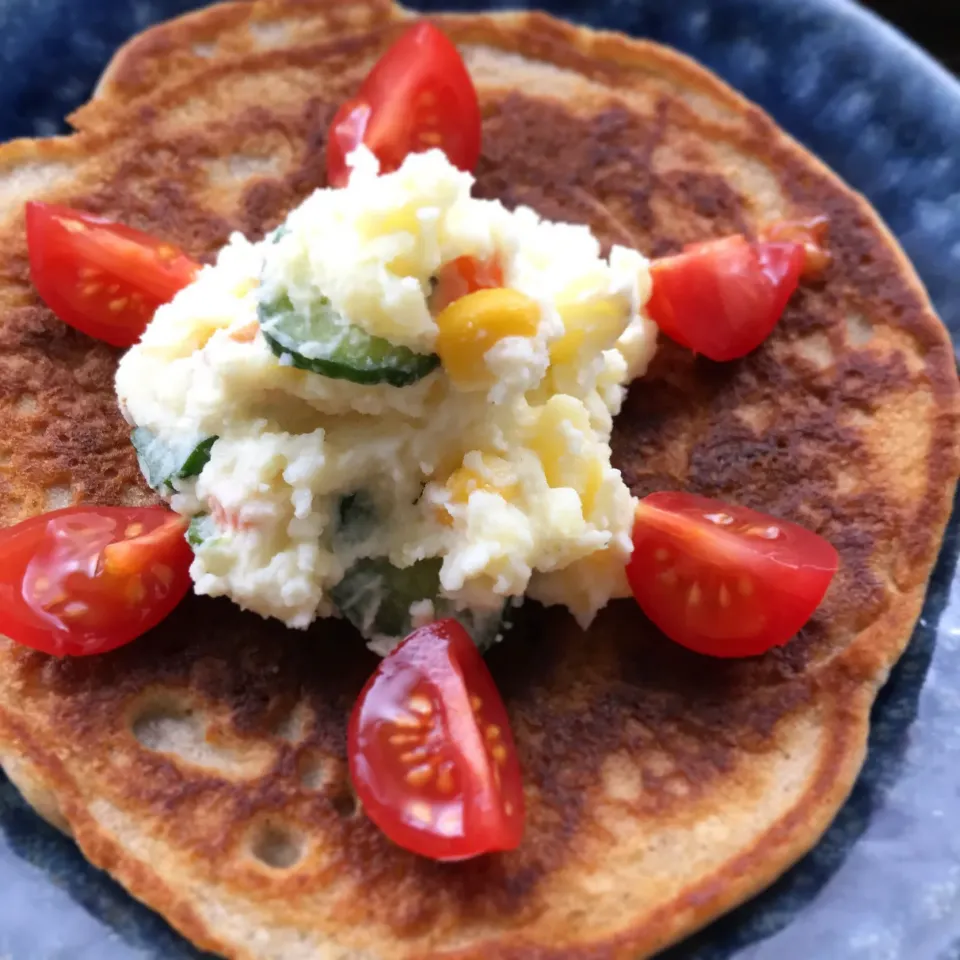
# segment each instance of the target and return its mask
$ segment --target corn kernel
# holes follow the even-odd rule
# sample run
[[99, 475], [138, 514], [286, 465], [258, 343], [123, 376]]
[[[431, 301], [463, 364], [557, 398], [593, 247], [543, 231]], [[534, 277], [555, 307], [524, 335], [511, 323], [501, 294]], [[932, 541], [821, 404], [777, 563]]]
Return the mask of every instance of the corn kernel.
[[[587, 410], [578, 399], [566, 395], [555, 395], [542, 409], [531, 434], [528, 447], [539, 457], [548, 485], [553, 488], [571, 487], [580, 495], [584, 516], [591, 511], [603, 480], [603, 453], [592, 439], [593, 435]], [[567, 426], [584, 438], [584, 450], [571, 449]]]
[[[358, 220], [359, 233], [368, 241], [399, 233], [407, 233], [417, 238], [422, 230], [415, 206], [402, 206], [397, 208], [380, 212], [372, 212]], [[396, 276], [415, 276], [419, 266], [419, 259], [415, 249], [398, 255], [387, 264], [387, 268]]]
[[[476, 489], [498, 494], [508, 501], [518, 498], [520, 487], [510, 467], [502, 460], [483, 457], [483, 472], [465, 465], [454, 471], [447, 480], [446, 487], [450, 495], [450, 502], [457, 504], [465, 504]], [[437, 515], [441, 523], [448, 526], [452, 525], [453, 518], [444, 503], [438, 506]]]
[[513, 336], [532, 337], [536, 335], [540, 319], [540, 308], [534, 300], [518, 291], [506, 288], [477, 290], [452, 302], [439, 313], [436, 319], [438, 330], [435, 348], [443, 366], [456, 386], [466, 389], [481, 389], [489, 386], [493, 378], [484, 361], [484, 356], [489, 349], [504, 338]]
[[563, 321], [565, 330], [564, 335], [550, 345], [551, 362], [559, 364], [573, 361], [583, 354], [593, 355], [612, 347], [627, 327], [629, 318], [625, 303], [617, 298], [606, 297], [587, 301], [558, 303], [558, 310]]

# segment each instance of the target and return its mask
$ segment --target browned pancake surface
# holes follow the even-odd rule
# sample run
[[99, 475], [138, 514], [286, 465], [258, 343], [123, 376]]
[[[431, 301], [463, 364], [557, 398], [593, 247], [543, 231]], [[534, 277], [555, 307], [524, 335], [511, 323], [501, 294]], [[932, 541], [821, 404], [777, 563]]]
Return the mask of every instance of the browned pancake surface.
[[[719, 366], [664, 342], [648, 375], [634, 385], [615, 429], [615, 460], [636, 494], [674, 487], [719, 497], [797, 521], [827, 536], [841, 553], [841, 570], [821, 609], [792, 643], [761, 658], [729, 663], [695, 656], [665, 641], [629, 602], [612, 606], [585, 637], [561, 613], [530, 608], [488, 660], [510, 711], [529, 790], [529, 832], [519, 852], [465, 864], [437, 865], [394, 849], [355, 808], [344, 771], [345, 717], [376, 660], [347, 629], [324, 621], [302, 635], [218, 601], [191, 598], [151, 636], [106, 657], [57, 662], [7, 643], [0, 648], [0, 755], [36, 805], [70, 827], [87, 854], [201, 945], [243, 958], [306, 957], [636, 958], [684, 934], [767, 883], [815, 841], [848, 791], [862, 759], [869, 703], [910, 634], [946, 520], [956, 475], [957, 383], [952, 347], [908, 264], [865, 204], [778, 132], [767, 118], [691, 65], [653, 46], [585, 34], [541, 16], [449, 19], [443, 24], [464, 47], [481, 92], [485, 135], [476, 193], [588, 225], [603, 239], [663, 255], [691, 241], [755, 228], [770, 216], [830, 215], [833, 264], [823, 280], [796, 295], [770, 341], [745, 360]], [[10, 194], [0, 232], [0, 409], [3, 419], [0, 507], [5, 523], [78, 499], [96, 503], [149, 502], [112, 390], [117, 353], [64, 327], [37, 301], [29, 282], [19, 202], [25, 189], [153, 231], [208, 259], [235, 229], [258, 237], [323, 181], [324, 138], [329, 119], [397, 29], [388, 27], [213, 63], [148, 95], [130, 61], [113, 72], [118, 97], [89, 107], [90, 131], [68, 142], [13, 145], [0, 155]], [[154, 78], [148, 47], [140, 70]]]

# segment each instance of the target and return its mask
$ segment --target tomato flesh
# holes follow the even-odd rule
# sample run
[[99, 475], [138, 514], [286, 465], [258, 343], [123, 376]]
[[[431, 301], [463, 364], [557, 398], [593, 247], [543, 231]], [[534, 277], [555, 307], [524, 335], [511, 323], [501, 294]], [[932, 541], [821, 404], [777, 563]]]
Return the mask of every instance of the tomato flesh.
[[765, 225], [759, 231], [761, 241], [801, 244], [804, 249], [804, 264], [802, 269], [801, 278], [807, 280], [819, 280], [832, 262], [832, 257], [826, 247], [829, 231], [829, 219], [825, 216], [821, 215], [801, 220], [778, 220]]
[[373, 67], [356, 96], [342, 105], [332, 121], [327, 146], [327, 178], [330, 185], [340, 187], [347, 183], [350, 172], [345, 159], [362, 142], [378, 157], [381, 173], [396, 170], [408, 154], [439, 147], [454, 165], [465, 171], [472, 171], [479, 157], [481, 116], [476, 91], [462, 58], [453, 43], [431, 23], [423, 22], [411, 28], [394, 43]]
[[436, 284], [430, 298], [430, 309], [435, 314], [454, 301], [481, 289], [499, 288], [504, 286], [504, 278], [501, 263], [497, 257], [483, 260], [470, 256], [462, 256], [443, 265], [437, 273]]
[[681, 344], [716, 361], [728, 361], [744, 356], [760, 345], [772, 331], [797, 286], [805, 261], [803, 244], [788, 242], [763, 242], [751, 244], [743, 236], [735, 236], [688, 246], [682, 253], [655, 261], [651, 268], [654, 287], [646, 309], [663, 334]]
[[788, 642], [809, 619], [822, 600], [839, 564], [837, 550], [824, 538], [796, 524], [742, 507], [686, 493], [664, 492], [649, 495], [638, 503], [633, 539], [635, 548], [627, 571], [633, 594], [646, 615], [667, 637], [699, 653], [722, 657], [752, 656]]
[[176, 247], [135, 229], [62, 206], [33, 201], [26, 203], [27, 242], [32, 280], [40, 296], [61, 320], [87, 334], [115, 346], [128, 347], [138, 340], [158, 308], [194, 279], [200, 266]]
[[185, 539], [186, 520], [163, 508], [72, 507], [31, 518], [0, 532], [0, 632], [16, 642], [56, 656], [73, 656], [103, 653], [130, 642], [163, 620], [183, 598], [190, 586], [189, 568], [193, 555]]
[[519, 761], [505, 709], [483, 659], [462, 626], [453, 619], [438, 621], [416, 630], [381, 663], [356, 702], [349, 724], [348, 751], [351, 776], [358, 796], [368, 816], [393, 842], [418, 854], [438, 860], [461, 860], [491, 851], [516, 849], [522, 839], [525, 811]]

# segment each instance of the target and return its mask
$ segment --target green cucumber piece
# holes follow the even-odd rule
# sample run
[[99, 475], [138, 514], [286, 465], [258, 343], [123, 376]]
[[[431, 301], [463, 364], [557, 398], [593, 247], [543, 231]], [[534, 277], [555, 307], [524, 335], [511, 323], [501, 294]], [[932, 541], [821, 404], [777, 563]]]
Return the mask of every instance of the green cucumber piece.
[[424, 599], [434, 599], [438, 590], [441, 561], [437, 559], [421, 560], [406, 568], [395, 567], [385, 558], [365, 558], [352, 565], [331, 592], [332, 598], [343, 616], [353, 624], [365, 636], [380, 635], [402, 639], [412, 630], [409, 609], [411, 604]]
[[141, 470], [151, 488], [158, 491], [172, 487], [174, 480], [198, 476], [210, 458], [211, 450], [218, 437], [210, 437], [192, 446], [174, 446], [162, 440], [146, 428], [139, 427], [132, 430], [131, 439], [136, 451]]
[[339, 546], [348, 547], [362, 543], [374, 533], [379, 523], [378, 511], [371, 495], [365, 490], [360, 490], [340, 498], [337, 506], [333, 534], [335, 543]]
[[272, 300], [261, 300], [259, 307], [260, 328], [272, 351], [280, 358], [289, 357], [293, 366], [329, 377], [366, 385], [385, 383], [395, 387], [407, 386], [423, 378], [439, 366], [439, 356], [415, 353], [407, 347], [395, 345], [383, 338], [370, 335], [354, 324], [346, 322], [325, 297], [319, 298], [305, 315], [295, 309], [288, 295], [284, 293]]
[[219, 439], [216, 435], [202, 441], [190, 452], [179, 471], [178, 478], [187, 478], [198, 476], [209, 461], [214, 443]]
[[199, 514], [192, 518], [188, 527], [186, 535], [187, 542], [193, 547], [198, 547], [219, 535], [219, 530], [213, 517], [207, 514]]
[[406, 568], [398, 568], [382, 557], [362, 559], [349, 568], [342, 579], [330, 593], [342, 616], [355, 626], [366, 639], [390, 638], [398, 643], [413, 630], [409, 611], [412, 603], [428, 599], [433, 601], [437, 618], [454, 617], [464, 626], [482, 653], [496, 641], [501, 628], [503, 611], [456, 610], [449, 599], [440, 596], [439, 574], [442, 562], [438, 557], [419, 561]]

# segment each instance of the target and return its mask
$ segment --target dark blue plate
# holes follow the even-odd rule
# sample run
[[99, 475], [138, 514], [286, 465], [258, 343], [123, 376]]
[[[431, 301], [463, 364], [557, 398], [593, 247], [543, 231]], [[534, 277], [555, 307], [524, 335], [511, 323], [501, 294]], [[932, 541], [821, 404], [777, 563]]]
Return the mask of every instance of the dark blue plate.
[[[948, 534], [916, 634], [875, 705], [868, 762], [852, 796], [819, 846], [764, 894], [666, 955], [671, 960], [957, 960], [960, 956], [960, 831], [953, 826], [960, 811], [960, 583], [955, 576], [960, 539], [956, 517]], [[871, 199], [903, 242], [957, 340], [960, 328], [960, 155], [960, 84], [893, 30], [846, 0], [562, 0], [537, 4], [568, 18], [663, 41], [690, 53], [768, 109], [780, 123]], [[74, 845], [38, 819], [0, 777], [0, 956], [5, 960], [198, 960], [201, 956], [163, 922], [81, 858]], [[64, 114], [84, 101], [111, 54], [124, 39], [152, 23], [201, 5], [190, 0], [100, 0], [97, 5], [68, 0], [8, 0], [0, 4], [0, 60], [4, 67], [4, 99], [0, 107], [0, 138], [61, 132]], [[519, 3], [458, 3], [447, 0], [420, 0], [421, 9], [516, 7]]]

